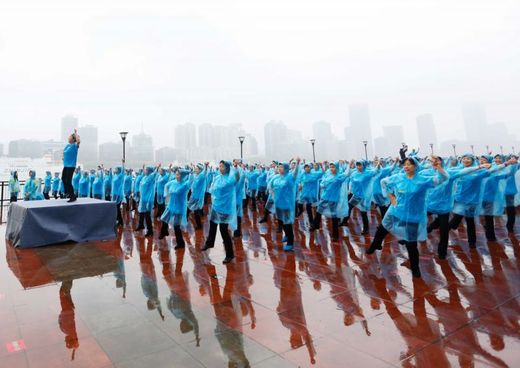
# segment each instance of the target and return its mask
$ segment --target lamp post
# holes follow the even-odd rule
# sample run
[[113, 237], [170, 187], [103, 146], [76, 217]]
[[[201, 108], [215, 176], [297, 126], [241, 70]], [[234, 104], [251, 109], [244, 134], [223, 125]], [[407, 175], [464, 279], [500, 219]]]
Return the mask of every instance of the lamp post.
[[240, 136], [238, 137], [240, 144], [240, 157], [242, 161], [243, 158], [243, 143], [245, 139], [245, 136]]
[[434, 152], [433, 147], [434, 145], [435, 144], [431, 143], [429, 145], [430, 147], [431, 153], [433, 156]]
[[501, 154], [503, 155], [504, 154], [503, 151], [503, 147], [504, 146], [500, 145]]
[[315, 141], [317, 141], [313, 138], [314, 139], [310, 139], [310, 140], [312, 147], [313, 156], [313, 160], [314, 164], [316, 162], [315, 155]]
[[455, 157], [457, 157], [456, 150], [456, 144], [452, 144], [453, 152]]
[[471, 150], [473, 155], [474, 155], [474, 145], [472, 145], [474, 144], [470, 145]]
[[367, 146], [368, 141], [365, 140], [361, 142], [364, 144], [365, 156], [365, 160], [368, 161]]
[[515, 146], [512, 146], [512, 152], [515, 156], [516, 153], [515, 152]]
[[489, 145], [486, 145], [486, 154], [489, 154], [490, 150], [489, 152]]
[[121, 137], [123, 144], [123, 151], [122, 164], [124, 170], [126, 158], [125, 144], [126, 146], [126, 139], [128, 132], [124, 131], [119, 133]]

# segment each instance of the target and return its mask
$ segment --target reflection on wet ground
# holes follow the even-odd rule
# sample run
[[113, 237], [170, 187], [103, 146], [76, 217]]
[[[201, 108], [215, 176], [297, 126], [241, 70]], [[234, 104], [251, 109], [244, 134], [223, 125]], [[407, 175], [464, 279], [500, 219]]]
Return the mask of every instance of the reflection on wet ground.
[[[413, 279], [406, 265], [405, 250], [392, 238], [378, 255], [366, 256], [364, 252], [371, 239], [360, 235], [356, 221], [339, 243], [331, 243], [326, 227], [314, 236], [303, 230], [296, 230], [295, 253], [283, 252], [277, 226], [258, 224], [256, 214], [249, 212], [245, 219], [243, 239], [235, 239], [236, 262], [223, 266], [224, 250], [220, 242], [208, 255], [199, 251], [204, 242], [203, 233], [189, 229], [186, 248], [174, 251], [175, 240], [147, 239], [132, 231], [132, 220], [127, 218], [125, 227], [114, 241], [83, 244], [70, 244], [23, 250], [5, 244], [6, 256], [0, 258], [0, 367], [296, 367], [371, 367], [520, 366], [520, 245], [517, 239], [498, 228], [496, 242], [481, 241], [475, 250], [470, 250], [464, 237], [465, 231], [453, 232], [448, 258], [443, 261], [435, 257], [436, 237], [420, 245], [422, 280]], [[302, 217], [296, 229], [307, 229], [306, 219]]]

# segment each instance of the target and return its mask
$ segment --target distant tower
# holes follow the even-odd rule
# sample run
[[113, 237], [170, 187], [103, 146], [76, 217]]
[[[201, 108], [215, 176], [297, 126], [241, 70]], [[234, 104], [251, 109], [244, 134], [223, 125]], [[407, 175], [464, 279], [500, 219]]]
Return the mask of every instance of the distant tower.
[[73, 133], [75, 128], [76, 130], [78, 127], [78, 119], [76, 116], [70, 115], [65, 115], [61, 120], [61, 141], [66, 142], [68, 139], [69, 135]]
[[430, 144], [433, 144], [433, 149], [438, 148], [437, 136], [435, 126], [433, 119], [433, 115], [429, 113], [417, 116], [416, 121], [417, 130], [418, 132], [419, 144], [422, 154], [429, 154], [431, 150]]
[[481, 104], [475, 103], [463, 105], [462, 110], [463, 117], [466, 134], [467, 139], [470, 144], [475, 144], [481, 142], [485, 139], [485, 134], [483, 134], [487, 129], [487, 117], [485, 107]]
[[373, 144], [369, 110], [368, 105], [362, 104], [358, 104], [354, 105], [349, 105], [349, 117], [350, 127], [348, 131], [349, 136], [345, 137], [349, 145], [352, 145], [355, 158], [361, 158], [365, 156], [364, 151], [364, 146], [362, 141], [367, 141], [368, 143], [367, 147], [368, 157], [373, 157]]

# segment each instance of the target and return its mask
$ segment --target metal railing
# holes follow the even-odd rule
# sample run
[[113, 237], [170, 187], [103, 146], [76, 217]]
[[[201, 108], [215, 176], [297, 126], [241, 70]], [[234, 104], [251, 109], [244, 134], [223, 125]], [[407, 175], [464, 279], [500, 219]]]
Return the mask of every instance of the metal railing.
[[[10, 203], [9, 181], [0, 181], [0, 224], [7, 222], [7, 214]], [[20, 188], [20, 192], [18, 194], [18, 200], [23, 200], [23, 192], [25, 181], [19, 181]]]

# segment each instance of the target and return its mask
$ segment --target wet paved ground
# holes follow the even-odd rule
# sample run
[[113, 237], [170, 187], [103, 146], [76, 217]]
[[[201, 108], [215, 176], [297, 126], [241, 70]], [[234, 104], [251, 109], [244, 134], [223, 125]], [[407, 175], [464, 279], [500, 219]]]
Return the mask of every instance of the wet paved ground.
[[283, 253], [277, 226], [257, 224], [257, 217], [249, 211], [242, 240], [235, 240], [236, 262], [227, 266], [220, 264], [225, 255], [219, 235], [216, 246], [207, 254], [198, 251], [203, 245], [203, 233], [191, 230], [184, 235], [189, 240], [185, 250], [174, 250], [175, 240], [148, 239], [132, 231], [129, 220], [115, 241], [83, 244], [70, 244], [18, 251], [6, 243], [0, 262], [0, 367], [267, 367], [416, 367], [475, 366], [520, 367], [520, 243], [500, 228], [497, 232], [498, 242], [486, 243], [480, 226], [478, 249], [469, 251], [464, 231], [452, 232], [448, 260], [440, 261], [435, 255], [436, 233], [425, 243], [420, 245], [422, 280], [413, 280], [408, 268], [402, 264], [406, 259], [406, 250], [390, 237], [381, 253], [371, 256], [363, 254], [371, 238], [359, 235], [359, 224], [354, 220], [340, 243], [331, 243], [326, 228], [312, 237], [307, 231], [306, 219], [302, 217], [297, 228], [295, 253]]

